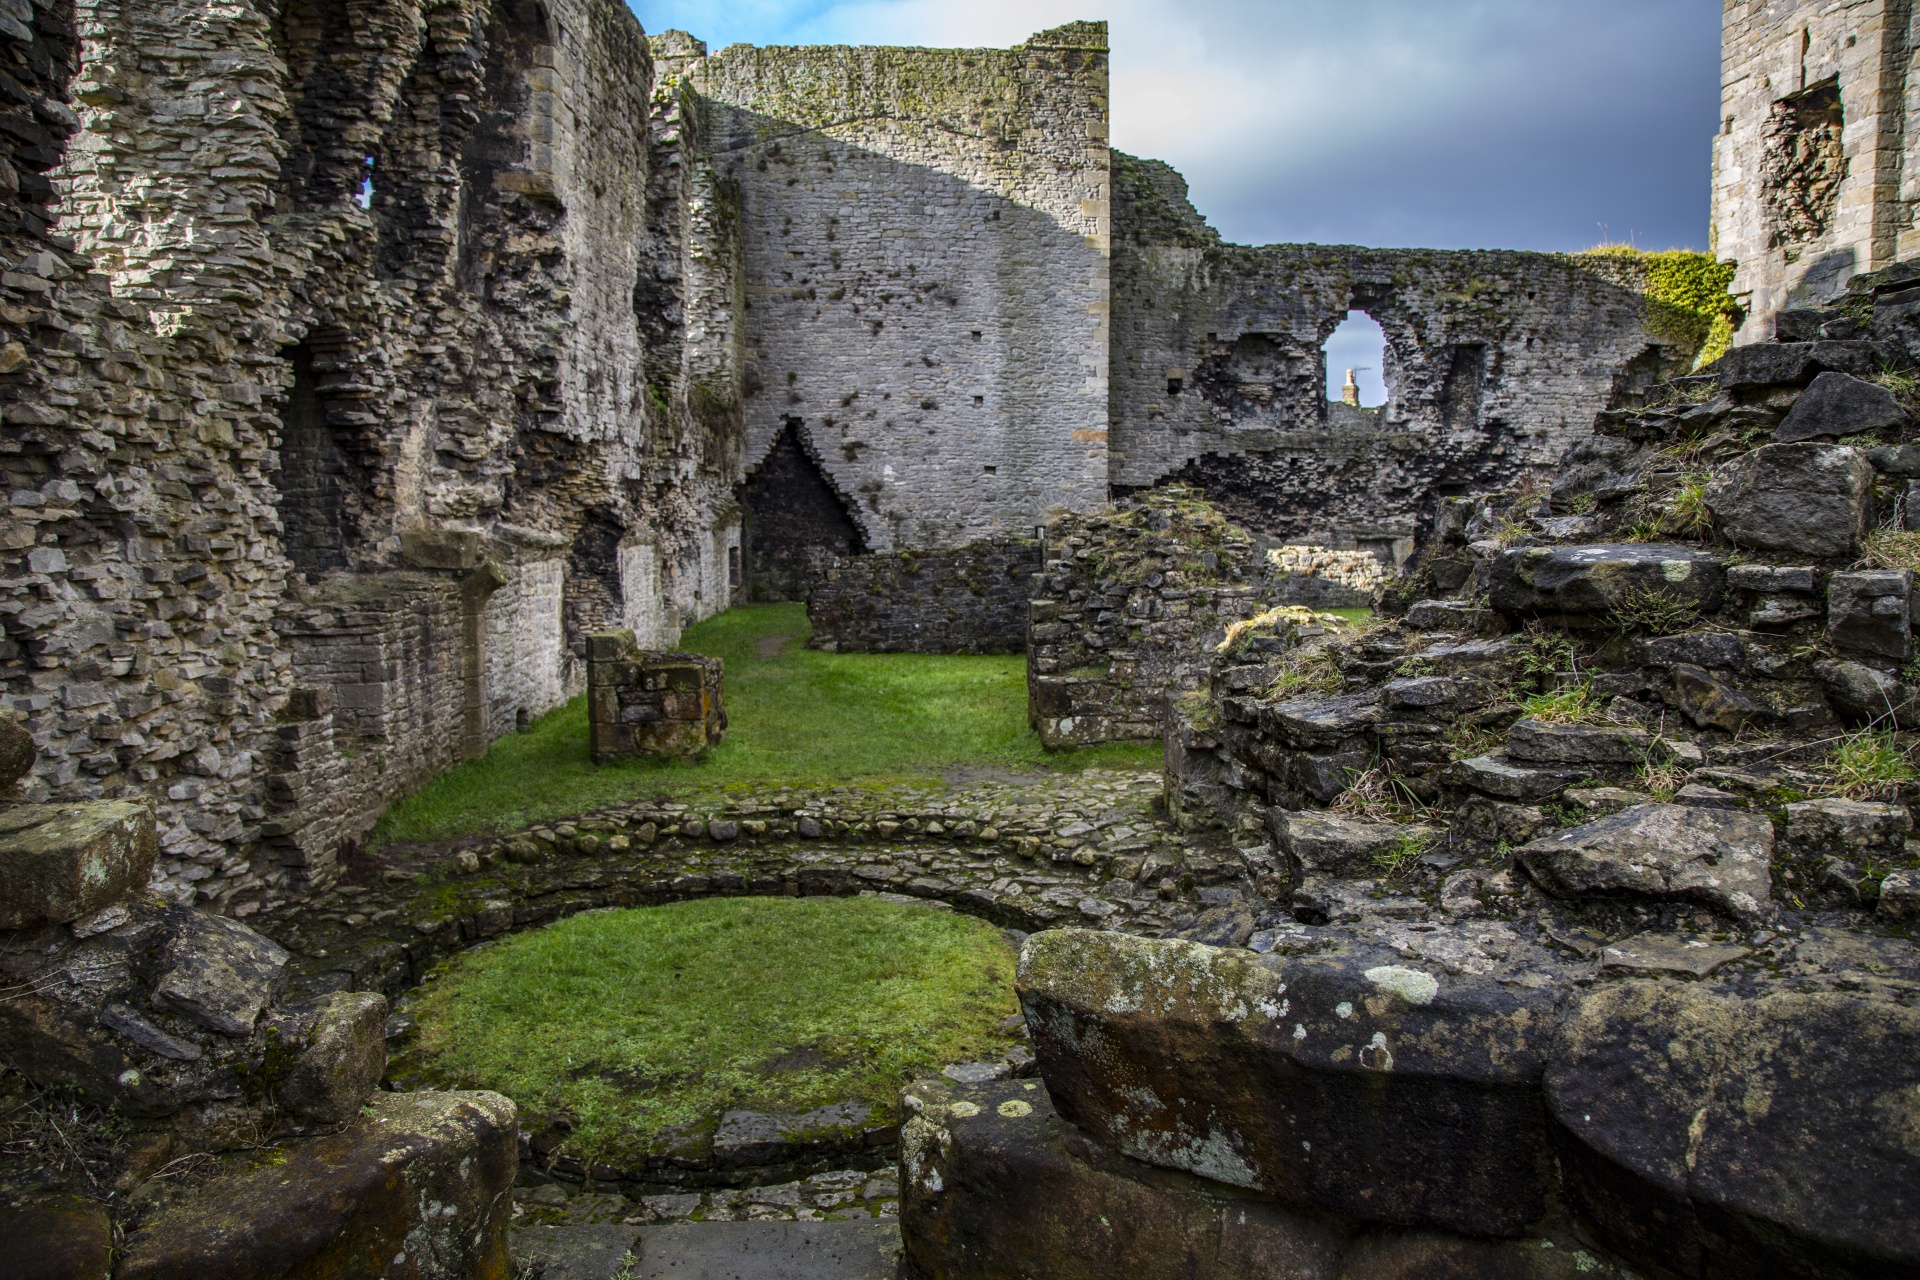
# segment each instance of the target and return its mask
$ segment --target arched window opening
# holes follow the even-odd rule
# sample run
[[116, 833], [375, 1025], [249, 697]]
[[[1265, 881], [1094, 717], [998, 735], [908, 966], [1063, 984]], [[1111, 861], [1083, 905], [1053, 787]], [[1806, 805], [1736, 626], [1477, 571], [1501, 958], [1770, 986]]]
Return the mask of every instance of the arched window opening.
[[1347, 403], [1353, 407], [1376, 408], [1385, 404], [1388, 398], [1385, 377], [1386, 338], [1382, 327], [1362, 310], [1349, 310], [1345, 318], [1323, 345], [1326, 380], [1326, 397], [1330, 403]]

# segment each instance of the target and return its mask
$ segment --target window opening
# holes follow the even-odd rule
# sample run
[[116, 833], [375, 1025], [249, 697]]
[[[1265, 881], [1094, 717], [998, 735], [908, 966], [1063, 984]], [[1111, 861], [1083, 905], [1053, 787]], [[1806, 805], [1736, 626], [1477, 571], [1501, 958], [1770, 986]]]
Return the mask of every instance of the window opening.
[[1363, 311], [1349, 309], [1345, 318], [1324, 343], [1327, 399], [1332, 402], [1345, 402], [1360, 407], [1377, 407], [1386, 404], [1387, 394], [1383, 371], [1386, 340], [1382, 327]]

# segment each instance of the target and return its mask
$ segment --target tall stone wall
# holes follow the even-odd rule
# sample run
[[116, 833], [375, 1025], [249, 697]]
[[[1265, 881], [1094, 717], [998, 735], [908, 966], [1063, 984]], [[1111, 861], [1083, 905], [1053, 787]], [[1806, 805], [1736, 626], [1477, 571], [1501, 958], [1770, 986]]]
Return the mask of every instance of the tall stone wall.
[[[18, 80], [40, 86], [13, 110], [19, 216], [0, 278], [8, 516], [0, 538], [0, 684], [41, 747], [33, 800], [148, 794], [160, 802], [159, 889], [240, 910], [293, 879], [326, 879], [338, 843], [363, 833], [387, 802], [584, 685], [584, 634], [607, 625], [633, 625], [657, 643], [730, 602], [738, 557], [739, 363], [703, 319], [695, 352], [655, 378], [636, 284], [657, 262], [678, 261], [665, 287], [687, 315], [729, 314], [739, 296], [734, 230], [694, 175], [656, 181], [677, 143], [638, 23], [613, 0], [227, 4], [209, 0], [87, 0], [68, 29], [48, 7], [17, 48]], [[45, 173], [59, 187], [60, 230], [47, 227]]]
[[1783, 309], [1816, 306], [1837, 295], [1850, 277], [1920, 253], [1920, 231], [1914, 227], [1915, 202], [1920, 200], [1920, 142], [1906, 126], [1913, 42], [1911, 6], [1902, 0], [1729, 0], [1723, 10], [1721, 110], [1713, 157], [1713, 245], [1719, 256], [1739, 263], [1732, 290], [1745, 299], [1748, 319], [1736, 338], [1743, 342], [1772, 338], [1775, 316]]
[[[1163, 164], [1115, 154], [1112, 480], [1123, 492], [1175, 477], [1201, 486], [1248, 530], [1282, 541], [1389, 550], [1408, 541], [1435, 495], [1491, 490], [1553, 463], [1573, 440], [1589, 434], [1595, 413], [1692, 360], [1693, 342], [1657, 331], [1633, 264], [1618, 258], [1487, 251], [1377, 250], [1348, 246], [1227, 244], [1193, 210], [1179, 175]], [[1384, 329], [1388, 403], [1380, 413], [1342, 414], [1327, 402], [1323, 345], [1351, 308], [1366, 312]]]
[[871, 548], [952, 545], [1036, 527], [1050, 511], [1094, 509], [1107, 499], [1108, 248], [1107, 54], [1104, 23], [1079, 23], [1040, 34], [1017, 49], [731, 48], [706, 58], [690, 55], [679, 65], [711, 117], [705, 152], [739, 204], [745, 268], [746, 450], [756, 463], [784, 430], [796, 431], [841, 493], [853, 496], [862, 537]]

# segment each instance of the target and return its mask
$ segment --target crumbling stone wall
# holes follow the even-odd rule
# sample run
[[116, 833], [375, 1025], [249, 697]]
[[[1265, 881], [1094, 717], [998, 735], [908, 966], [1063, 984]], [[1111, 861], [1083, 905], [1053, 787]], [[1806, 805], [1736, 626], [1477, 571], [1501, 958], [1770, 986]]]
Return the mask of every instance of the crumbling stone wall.
[[[635, 287], [644, 261], [705, 254], [725, 233], [707, 213], [683, 209], [682, 223], [705, 229], [664, 249], [650, 238], [650, 153], [667, 142], [652, 111], [650, 54], [631, 14], [609, 1], [223, 5], [194, 0], [103, 0], [77, 8], [79, 39], [20, 53], [44, 103], [20, 106], [24, 173], [58, 172], [66, 241], [35, 214], [7, 247], [5, 291], [16, 354], [6, 389], [9, 572], [0, 593], [7, 702], [26, 715], [42, 751], [32, 798], [160, 796], [159, 888], [239, 910], [296, 874], [325, 880], [337, 843], [361, 833], [396, 794], [583, 686], [585, 632], [625, 622], [658, 639], [731, 601], [730, 551], [738, 546], [738, 394], [691, 395], [677, 372], [657, 397], [646, 381]], [[287, 692], [332, 688], [321, 677], [347, 684], [323, 715]], [[40, 209], [53, 188], [32, 176], [20, 188]]]
[[1748, 318], [1737, 339], [1745, 343], [1770, 338], [1779, 311], [1822, 304], [1838, 294], [1852, 274], [1879, 270], [1920, 250], [1920, 235], [1913, 226], [1914, 202], [1920, 198], [1920, 150], [1906, 123], [1911, 36], [1906, 5], [1855, 5], [1832, 0], [1773, 0], [1728, 5], [1723, 19], [1721, 125], [1714, 140], [1712, 242], [1719, 256], [1739, 263], [1732, 291], [1745, 299]]
[[1052, 509], [1090, 510], [1107, 500], [1106, 424], [1108, 193], [1106, 32], [1103, 23], [1078, 23], [1041, 34], [1016, 49], [733, 48], [702, 58], [690, 40], [682, 70], [710, 117], [705, 154], [737, 195], [746, 267], [746, 453], [756, 463], [784, 430], [798, 435], [841, 493], [855, 496], [861, 536], [873, 549], [960, 544], [1038, 525]]
[[1194, 689], [1205, 674], [1209, 654], [1234, 622], [1262, 612], [1265, 591], [1253, 542], [1192, 490], [1172, 486], [1143, 495], [1110, 514], [1064, 517], [1048, 527], [1046, 564], [1031, 602], [1028, 648], [1029, 719], [1045, 746], [1054, 747], [1159, 737], [1166, 699]]
[[[1632, 261], [1611, 257], [1484, 251], [1378, 250], [1348, 246], [1227, 244], [1193, 210], [1179, 175], [1161, 163], [1114, 155], [1114, 342], [1112, 368], [1112, 480], [1121, 492], [1175, 478], [1200, 486], [1247, 530], [1281, 541], [1377, 550], [1398, 563], [1435, 495], [1489, 491], [1552, 464], [1570, 443], [1588, 433], [1594, 412], [1691, 362], [1696, 342], [1661, 330]], [[1365, 311], [1385, 330], [1384, 372], [1390, 396], [1384, 410], [1355, 413], [1327, 403], [1323, 344], [1352, 308]]]
[[951, 550], [912, 550], [842, 558], [832, 565], [808, 596], [809, 646], [833, 652], [1009, 653], [1025, 652], [1029, 603], [1042, 562], [1042, 547], [1032, 540], [1011, 538], [982, 541]]

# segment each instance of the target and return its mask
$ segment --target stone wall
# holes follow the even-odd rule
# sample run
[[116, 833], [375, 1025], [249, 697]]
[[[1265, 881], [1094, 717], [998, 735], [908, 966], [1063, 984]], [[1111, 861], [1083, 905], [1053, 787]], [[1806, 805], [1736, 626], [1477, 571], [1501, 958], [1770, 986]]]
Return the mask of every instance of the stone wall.
[[1046, 747], [1158, 738], [1166, 699], [1194, 689], [1205, 673], [1208, 657], [1235, 621], [1262, 612], [1264, 589], [1251, 540], [1190, 490], [1171, 487], [1146, 494], [1110, 514], [1064, 517], [1048, 527], [1046, 564], [1031, 602], [1028, 641], [1029, 719]]
[[[672, 164], [680, 126], [653, 91], [650, 55], [631, 13], [607, 0], [333, 6], [290, 0], [257, 8], [192, 0], [101, 0], [78, 6], [78, 51], [67, 27], [20, 52], [42, 100], [19, 105], [18, 224], [6, 249], [5, 466], [9, 491], [0, 683], [41, 746], [34, 800], [149, 794], [160, 800], [158, 888], [235, 909], [277, 890], [283, 858], [324, 879], [333, 844], [363, 832], [388, 801], [582, 686], [585, 633], [618, 622], [670, 642], [682, 624], [728, 605], [738, 572], [739, 364], [709, 318], [739, 299], [732, 227], [696, 173]], [[641, 268], [669, 260], [674, 309], [699, 321], [697, 348], [658, 376], [643, 355]], [[406, 546], [420, 535], [468, 538], [461, 563], [420, 567]], [[344, 683], [326, 716], [290, 709], [288, 691]], [[64, 240], [43, 219], [50, 169], [61, 191]]]
[[835, 490], [858, 501], [854, 520], [871, 548], [954, 545], [1037, 526], [1054, 509], [1090, 510], [1106, 501], [1108, 245], [1107, 59], [1104, 23], [1078, 23], [1041, 34], [1016, 49], [733, 48], [702, 58], [691, 40], [680, 68], [711, 121], [704, 152], [737, 200], [745, 249], [746, 453], [756, 463], [790, 429], [825, 470]]
[[1266, 557], [1273, 598], [1280, 602], [1323, 608], [1360, 607], [1369, 609], [1377, 603], [1387, 577], [1386, 568], [1374, 553], [1362, 551], [1338, 551], [1316, 546], [1288, 545], [1269, 549]]
[[1744, 342], [1770, 338], [1778, 311], [1826, 303], [1858, 272], [1875, 271], [1920, 251], [1920, 237], [1913, 225], [1914, 201], [1920, 197], [1920, 157], [1906, 123], [1911, 38], [1907, 5], [1880, 1], [1862, 4], [1831, 0], [1739, 0], [1724, 7], [1720, 127], [1714, 140], [1712, 237], [1717, 254], [1740, 264], [1732, 289], [1746, 301], [1748, 318], [1737, 339]]
[[[1378, 250], [1348, 246], [1227, 244], [1192, 210], [1180, 175], [1161, 163], [1115, 154], [1111, 480], [1123, 492], [1175, 478], [1201, 487], [1247, 530], [1279, 540], [1390, 552], [1411, 538], [1435, 495], [1488, 491], [1550, 466], [1572, 441], [1587, 434], [1595, 412], [1691, 362], [1694, 342], [1656, 331], [1633, 263], [1614, 257], [1487, 251]], [[1351, 308], [1364, 311], [1385, 330], [1386, 407], [1357, 413], [1327, 403], [1323, 345]]]
[[843, 558], [832, 565], [808, 596], [808, 617], [813, 632], [808, 646], [835, 652], [1016, 653], [1026, 650], [1028, 607], [1042, 563], [1041, 547], [1028, 539], [985, 540], [952, 550], [906, 551]]
[[832, 486], [815, 459], [809, 455], [795, 427], [782, 428], [770, 451], [750, 473], [743, 495], [747, 526], [744, 539], [749, 597], [758, 601], [805, 600], [838, 560], [865, 550], [863, 536], [850, 515], [850, 505]]

